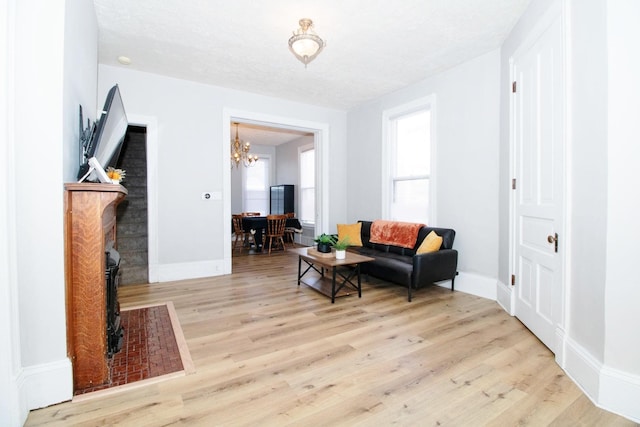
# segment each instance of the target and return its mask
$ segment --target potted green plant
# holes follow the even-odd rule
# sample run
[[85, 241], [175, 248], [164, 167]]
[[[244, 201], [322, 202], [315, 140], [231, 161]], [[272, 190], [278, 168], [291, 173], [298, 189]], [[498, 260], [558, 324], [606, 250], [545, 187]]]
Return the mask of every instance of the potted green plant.
[[325, 253], [331, 253], [331, 246], [335, 243], [335, 239], [333, 236], [323, 233], [315, 238], [314, 240], [317, 244], [317, 248], [318, 252]]
[[346, 249], [348, 248], [349, 244], [349, 239], [350, 238], [346, 237], [345, 238], [338, 240], [336, 240], [333, 244], [334, 249], [335, 247], [336, 253], [336, 259], [345, 259], [346, 257]]

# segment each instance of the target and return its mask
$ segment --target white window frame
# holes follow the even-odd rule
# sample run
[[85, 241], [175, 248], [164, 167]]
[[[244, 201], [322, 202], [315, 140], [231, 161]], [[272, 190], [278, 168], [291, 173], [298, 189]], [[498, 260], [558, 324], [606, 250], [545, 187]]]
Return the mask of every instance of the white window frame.
[[381, 174], [382, 180], [381, 187], [382, 191], [381, 198], [382, 205], [381, 210], [383, 219], [391, 219], [391, 207], [393, 191], [393, 175], [394, 171], [393, 164], [395, 153], [394, 149], [395, 143], [394, 121], [398, 118], [421, 110], [430, 110], [431, 117], [430, 138], [430, 169], [431, 173], [428, 177], [429, 181], [429, 202], [428, 223], [433, 226], [437, 224], [436, 211], [437, 196], [436, 189], [436, 181], [437, 173], [436, 169], [437, 137], [436, 126], [437, 122], [436, 117], [436, 96], [433, 94], [390, 109], [384, 110], [382, 116], [382, 129], [383, 133]]
[[[267, 216], [270, 212], [270, 187], [273, 181], [273, 169], [274, 169], [272, 156], [269, 154], [259, 154], [259, 158], [258, 162], [263, 161], [268, 161], [269, 166], [269, 170], [267, 171], [266, 196], [266, 212], [260, 212]], [[243, 212], [252, 211], [254, 210], [247, 207], [246, 198], [246, 192], [247, 172], [251, 167], [246, 167], [241, 164], [240, 166], [242, 169], [242, 202]]]
[[[301, 177], [302, 171], [300, 167], [301, 163], [300, 158], [303, 152], [314, 150], [314, 157], [315, 163], [314, 168], [317, 168], [318, 160], [317, 158], [318, 152], [316, 149], [315, 144], [308, 144], [298, 147], [298, 192], [297, 196], [298, 204], [298, 210], [297, 214], [301, 219], [302, 195], [303, 188], [301, 183], [302, 181]], [[315, 176], [318, 173], [314, 173], [314, 201], [317, 211], [318, 197], [317, 188], [317, 184], [315, 181]], [[316, 220], [315, 215], [312, 221], [300, 221], [304, 225], [315, 226]]]

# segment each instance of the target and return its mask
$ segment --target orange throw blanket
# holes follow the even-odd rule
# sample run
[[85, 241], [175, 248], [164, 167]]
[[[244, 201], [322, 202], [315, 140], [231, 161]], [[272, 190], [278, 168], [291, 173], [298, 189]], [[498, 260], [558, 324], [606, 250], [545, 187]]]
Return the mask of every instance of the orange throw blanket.
[[424, 226], [424, 224], [381, 220], [374, 220], [371, 226], [370, 237], [370, 242], [374, 243], [398, 246], [411, 249], [415, 246], [419, 230]]

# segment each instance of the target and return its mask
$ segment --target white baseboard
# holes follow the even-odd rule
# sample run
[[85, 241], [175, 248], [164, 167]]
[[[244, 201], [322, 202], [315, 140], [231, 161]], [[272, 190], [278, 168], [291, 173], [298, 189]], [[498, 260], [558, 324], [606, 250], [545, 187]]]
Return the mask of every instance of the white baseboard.
[[602, 368], [602, 363], [592, 356], [585, 348], [569, 337], [565, 335], [565, 341], [561, 344], [563, 357], [559, 362], [563, 364], [561, 366], [577, 385], [595, 402], [597, 399], [599, 388], [599, 373]]
[[148, 276], [149, 283], [156, 283], [160, 281], [159, 278], [159, 272], [160, 266], [156, 263], [149, 263], [148, 268]]
[[515, 314], [515, 301], [514, 303], [515, 294], [511, 285], [507, 285], [502, 282], [498, 280], [497, 283], [497, 301], [500, 306], [509, 314], [514, 317]]
[[[566, 332], [563, 328], [556, 324], [555, 333], [555, 349], [554, 353], [556, 362], [560, 367], [564, 367], [566, 359], [566, 346], [564, 343], [567, 341], [566, 336]], [[513, 315], [515, 316], [515, 312]]]
[[592, 401], [598, 407], [625, 417], [635, 422], [640, 422], [640, 380], [639, 376], [611, 368], [603, 364], [590, 354], [586, 349], [570, 338], [565, 337], [563, 348], [562, 367], [567, 374]]
[[[454, 289], [457, 291], [463, 292], [489, 299], [496, 300], [497, 293], [496, 288], [496, 280], [483, 276], [471, 273], [460, 272], [455, 281]], [[439, 286], [450, 288], [451, 286], [451, 280], [440, 282], [436, 284]]]
[[217, 276], [225, 274], [225, 264], [224, 260], [212, 260], [208, 261], [183, 263], [166, 264], [158, 266], [158, 282], [166, 282], [180, 280], [192, 279], [206, 277]]
[[58, 361], [23, 368], [22, 372], [17, 381], [21, 398], [20, 400], [26, 404], [28, 410], [40, 408], [70, 400], [73, 396], [73, 375], [71, 361], [66, 357]]
[[640, 423], [640, 376], [634, 375], [608, 367], [605, 365], [600, 374], [600, 398], [599, 405], [603, 408], [628, 418], [637, 423]]
[[3, 377], [3, 381], [0, 381], [0, 426], [21, 426], [25, 423], [29, 413], [29, 408], [27, 407], [25, 395], [22, 385], [24, 382], [21, 368], [17, 375], [8, 375], [8, 378]]

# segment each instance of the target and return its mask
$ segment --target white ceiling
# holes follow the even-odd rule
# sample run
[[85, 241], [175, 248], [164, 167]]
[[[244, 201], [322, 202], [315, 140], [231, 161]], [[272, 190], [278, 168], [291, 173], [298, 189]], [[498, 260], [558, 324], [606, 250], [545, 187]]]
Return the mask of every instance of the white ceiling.
[[[244, 142], [248, 141], [252, 144], [256, 144], [268, 146], [276, 146], [296, 140], [304, 136], [310, 136], [314, 134], [306, 132], [291, 129], [270, 127], [247, 123], [239, 123], [238, 128], [238, 137]], [[234, 139], [236, 134], [236, 126], [232, 124], [231, 129], [231, 139]]]
[[[312, 0], [94, 0], [99, 28], [99, 62], [120, 67], [117, 59], [121, 54], [132, 59], [128, 68], [332, 108], [346, 110], [416, 82], [499, 47], [530, 1], [524, 0]], [[302, 17], [312, 18], [317, 34], [326, 41], [326, 49], [306, 68], [289, 51], [287, 42]]]

